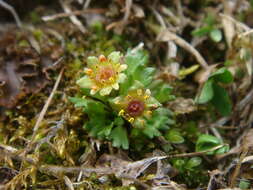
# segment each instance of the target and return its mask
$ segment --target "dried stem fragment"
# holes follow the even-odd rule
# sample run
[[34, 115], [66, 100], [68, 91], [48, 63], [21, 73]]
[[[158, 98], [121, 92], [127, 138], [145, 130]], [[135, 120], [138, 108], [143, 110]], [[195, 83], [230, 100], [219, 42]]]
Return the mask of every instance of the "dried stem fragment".
[[209, 67], [207, 63], [200, 53], [190, 44], [180, 37], [173, 33], [168, 30], [164, 30], [158, 35], [157, 40], [157, 41], [161, 41], [165, 42], [170, 40], [175, 41], [175, 43], [189, 52], [194, 55], [194, 56], [200, 65], [201, 65], [206, 71]]

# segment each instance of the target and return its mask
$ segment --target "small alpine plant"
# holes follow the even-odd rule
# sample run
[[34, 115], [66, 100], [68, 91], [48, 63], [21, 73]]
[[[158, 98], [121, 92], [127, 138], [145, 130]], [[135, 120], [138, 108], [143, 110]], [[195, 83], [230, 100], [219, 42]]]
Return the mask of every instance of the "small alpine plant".
[[93, 56], [88, 57], [87, 62], [87, 66], [84, 70], [83, 75], [76, 83], [80, 88], [80, 95], [76, 97], [71, 97], [70, 100], [74, 103], [76, 107], [82, 107], [84, 112], [88, 115], [88, 120], [85, 121], [84, 128], [89, 132], [90, 136], [100, 139], [107, 140], [111, 140], [113, 146], [125, 149], [129, 149], [129, 139], [144, 135], [149, 138], [162, 135], [169, 129], [169, 125], [173, 124], [172, 115], [170, 110], [161, 105], [174, 98], [171, 94], [171, 87], [159, 79], [155, 79], [156, 69], [147, 65], [148, 61], [148, 55], [142, 50], [129, 50], [125, 56], [116, 50], [107, 56], [101, 55], [97, 57]]

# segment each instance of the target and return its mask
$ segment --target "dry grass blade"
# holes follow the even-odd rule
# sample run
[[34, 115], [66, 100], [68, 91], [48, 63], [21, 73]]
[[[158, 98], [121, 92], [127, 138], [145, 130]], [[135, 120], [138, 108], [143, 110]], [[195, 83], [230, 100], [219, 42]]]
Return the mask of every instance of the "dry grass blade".
[[18, 15], [13, 7], [2, 0], [0, 0], [0, 6], [1, 6], [10, 12], [13, 16], [15, 20], [18, 27], [20, 28], [22, 27], [22, 23]]
[[[31, 147], [37, 134], [37, 132], [41, 123], [41, 122], [43, 119], [50, 104], [57, 89], [63, 74], [64, 70], [64, 68], [62, 68], [58, 77], [56, 81], [52, 91], [45, 104], [43, 108], [40, 113], [38, 118], [33, 129], [33, 132], [32, 137], [30, 141], [26, 147], [26, 148], [22, 154], [26, 155], [27, 151], [29, 151], [29, 150]], [[56, 63], [60, 62], [61, 60], [62, 62], [63, 57], [59, 59]]]
[[234, 18], [228, 15], [220, 13], [220, 16], [223, 18], [232, 22], [237, 26], [235, 27], [238, 27], [246, 31], [249, 31], [250, 29], [247, 25], [234, 19]]
[[21, 155], [16, 155], [18, 154], [18, 150], [10, 146], [0, 144], [0, 149], [1, 157], [3, 156], [7, 156], [15, 160], [20, 161], [25, 161], [31, 164], [35, 165], [36, 162], [35, 159], [26, 157], [27, 156]]
[[[36, 135], [36, 133], [38, 130], [40, 124], [43, 119], [50, 104], [55, 93], [57, 89], [63, 74], [64, 69], [65, 68], [61, 69], [60, 73], [56, 81], [52, 91], [43, 108], [41, 112], [40, 113], [38, 120], [37, 120], [33, 130], [32, 140], [30, 141], [33, 141]], [[63, 59], [61, 58], [59, 61], [60, 61]]]
[[[82, 33], [86, 33], [87, 31], [86, 29], [81, 22], [75, 15], [71, 15], [70, 17], [69, 15], [71, 22], [72, 20], [73, 25], [74, 23]], [[59, 1], [63, 9], [67, 14], [71, 14], [72, 12], [72, 11], [65, 1], [63, 0], [61, 0]]]
[[[221, 19], [222, 23], [225, 36], [227, 43], [229, 47], [230, 48], [231, 48], [233, 37], [234, 37], [236, 33], [235, 32], [234, 24], [231, 20], [226, 18], [227, 17], [221, 16]], [[227, 1], [223, 1], [224, 7], [224, 14], [227, 15], [231, 15], [233, 10], [232, 9], [229, 5], [231, 4]]]
[[181, 47], [192, 54], [194, 54], [193, 55], [201, 66], [205, 69], [208, 69], [209, 66], [208, 65], [204, 58], [201, 55], [195, 48], [183, 39], [168, 30], [164, 30], [158, 35], [157, 40], [157, 41], [161, 41], [165, 42], [170, 40], [174, 41], [177, 45]]
[[73, 184], [70, 179], [66, 176], [63, 177], [65, 178], [63, 178], [65, 183], [69, 190], [74, 190], [74, 188]]
[[244, 37], [253, 33], [253, 29], [251, 29], [247, 31], [243, 33], [242, 33], [237, 37], [240, 38]]
[[102, 9], [98, 8], [97, 9], [93, 9], [77, 10], [73, 11], [69, 13], [60, 13], [52, 15], [47, 16], [43, 16], [42, 19], [44, 21], [51, 21], [56, 19], [63, 18], [71, 16], [77, 16], [85, 14], [93, 13], [97, 13], [97, 14], [101, 13], [105, 13], [106, 9]]
[[236, 180], [240, 172], [241, 164], [242, 166], [243, 161], [247, 155], [249, 151], [249, 150], [253, 148], [253, 140], [252, 142], [253, 136], [253, 129], [250, 129], [246, 134], [243, 139], [242, 142], [242, 152], [240, 156], [239, 160], [233, 173], [230, 181], [230, 187], [235, 187], [236, 183], [237, 180]]
[[112, 23], [107, 26], [106, 29], [109, 30], [113, 28], [115, 28], [115, 32], [119, 34], [122, 34], [123, 31], [125, 26], [127, 25], [131, 10], [133, 2], [131, 1], [133, 0], [126, 0], [125, 3], [125, 13], [123, 19], [121, 21], [115, 22]]

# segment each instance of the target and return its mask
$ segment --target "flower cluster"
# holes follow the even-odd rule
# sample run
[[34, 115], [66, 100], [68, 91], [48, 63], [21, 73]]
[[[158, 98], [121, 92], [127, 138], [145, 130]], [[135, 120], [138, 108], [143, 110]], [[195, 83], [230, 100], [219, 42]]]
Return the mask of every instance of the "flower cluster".
[[120, 52], [116, 51], [111, 53], [107, 56], [101, 55], [97, 57], [91, 56], [87, 58], [87, 66], [84, 70], [84, 75], [76, 82], [82, 89], [81, 98], [77, 97], [70, 99], [76, 106], [83, 107], [85, 112], [88, 114], [89, 119], [85, 124], [85, 129], [88, 130], [90, 135], [102, 139], [112, 140], [114, 146], [128, 149], [129, 143], [128, 139], [130, 134], [128, 134], [129, 130], [126, 130], [129, 125], [133, 127], [129, 128], [135, 130], [135, 134], [144, 135], [150, 138], [161, 135], [160, 130], [167, 130], [169, 123], [169, 111], [161, 107], [161, 103], [168, 101], [171, 97], [170, 92], [172, 87], [159, 80], [154, 80], [155, 68], [147, 66], [147, 56], [143, 50], [129, 51], [124, 57]]
[[[93, 56], [88, 57], [88, 61], [87, 65], [88, 67], [84, 69], [85, 75], [76, 82], [81, 87], [90, 89], [90, 95], [95, 95], [98, 91], [101, 96], [109, 95], [113, 89], [115, 90], [119, 90], [119, 83], [123, 83], [126, 79], [126, 75], [122, 72], [127, 69], [127, 65], [123, 63], [121, 57], [120, 52], [113, 52], [107, 56], [101, 55], [98, 58]], [[130, 90], [127, 95], [117, 97], [112, 101], [115, 105], [115, 109], [118, 110], [118, 115], [121, 116], [131, 123], [134, 126], [143, 127], [145, 126], [145, 122], [144, 118], [149, 119], [152, 114], [152, 110], [156, 109], [160, 104], [155, 98], [151, 97], [151, 92], [149, 89], [143, 90], [142, 87], [134, 90]]]

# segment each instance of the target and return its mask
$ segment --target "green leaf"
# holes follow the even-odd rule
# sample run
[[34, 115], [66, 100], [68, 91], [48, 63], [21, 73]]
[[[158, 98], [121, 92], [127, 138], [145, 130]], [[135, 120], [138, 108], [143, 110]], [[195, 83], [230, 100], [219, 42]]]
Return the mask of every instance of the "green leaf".
[[137, 68], [133, 74], [127, 76], [127, 80], [124, 81], [120, 86], [120, 95], [127, 94], [127, 93], [130, 88], [132, 89], [143, 88], [147, 86], [152, 82], [153, 78], [153, 77], [155, 70], [153, 67], [147, 67], [141, 66]]
[[152, 82], [155, 71], [155, 68], [151, 67], [150, 67], [141, 66], [137, 68], [133, 75], [133, 79], [139, 81], [145, 86], [149, 85]]
[[84, 98], [72, 97], [67, 98], [73, 103], [75, 104], [75, 107], [87, 107], [88, 102], [87, 99]]
[[90, 89], [86, 88], [81, 88], [81, 91], [83, 95], [89, 97], [100, 100], [104, 102], [106, 102], [109, 97], [110, 96], [101, 96], [100, 93], [97, 93], [93, 95], [90, 94]]
[[209, 33], [212, 29], [212, 27], [210, 26], [203, 26], [203, 27], [196, 29], [191, 32], [192, 35], [195, 36], [199, 37], [204, 36]]
[[220, 42], [222, 39], [222, 32], [218, 29], [214, 29], [212, 30], [211, 30], [209, 34], [211, 39], [215, 42]]
[[88, 100], [87, 106], [84, 110], [86, 114], [87, 113], [89, 118], [88, 122], [85, 123], [84, 128], [88, 130], [89, 134], [94, 137], [102, 137], [103, 135], [98, 133], [104, 130], [104, 128], [111, 124], [110, 120], [106, 119], [109, 117], [109, 113], [106, 109], [105, 105], [100, 102], [92, 100]]
[[204, 22], [205, 23], [210, 26], [213, 26], [214, 25], [216, 20], [214, 19], [216, 18], [215, 15], [208, 13], [209, 14], [205, 17]]
[[228, 94], [225, 89], [219, 86], [218, 84], [214, 83], [213, 86], [213, 90], [215, 95], [211, 101], [211, 102], [214, 106], [219, 112], [221, 114], [224, 116], [228, 116], [231, 113], [232, 109], [232, 105]]
[[108, 114], [108, 112], [106, 110], [106, 106], [102, 103], [98, 101], [90, 100], [89, 100], [87, 104], [87, 107], [85, 111], [89, 116], [89, 117], [96, 116], [94, 117], [101, 116], [103, 115], [104, 116]]
[[133, 77], [131, 76], [127, 79], [129, 80], [125, 80], [125, 82], [120, 85], [120, 95], [126, 95], [129, 91], [130, 90], [143, 89], [144, 87], [142, 83], [136, 80], [133, 80]]
[[220, 82], [226, 84], [233, 82], [233, 76], [229, 70], [228, 70], [224, 67], [219, 69], [218, 70], [210, 75], [209, 79], [213, 79], [218, 82]]
[[100, 118], [100, 119], [98, 118], [94, 119], [96, 118], [92, 118], [84, 124], [84, 128], [88, 131], [90, 136], [95, 137], [99, 137], [99, 132], [103, 130], [106, 126], [105, 122], [105, 118]]
[[154, 80], [150, 85], [148, 88], [151, 90], [152, 94], [152, 96], [156, 99], [161, 103], [165, 103], [166, 102], [174, 99], [175, 98], [172, 94], [171, 96], [172, 88], [169, 84], [164, 83], [162, 80]]
[[200, 157], [194, 157], [190, 159], [189, 159], [186, 164], [185, 167], [186, 168], [190, 170], [194, 168], [195, 167], [199, 166], [201, 164], [202, 160]]
[[[196, 143], [196, 151], [198, 152], [203, 151], [207, 151], [213, 148], [222, 144], [222, 141], [219, 139], [211, 135], [203, 134], [201, 135], [200, 135]], [[208, 152], [207, 154], [210, 155], [223, 153], [227, 151], [229, 149], [222, 147], [221, 148], [215, 151]]]
[[186, 162], [185, 161], [184, 159], [178, 158], [172, 161], [173, 163], [173, 167], [177, 168], [180, 172], [183, 172], [185, 167]]
[[89, 133], [89, 135], [102, 139], [109, 135], [110, 131], [112, 127], [111, 125], [109, 120], [107, 120], [108, 115], [108, 111], [106, 109], [105, 105], [100, 102], [92, 100], [92, 99], [83, 98], [69, 97], [70, 101], [74, 103], [76, 107], [82, 107], [84, 108], [84, 112], [87, 113], [87, 114], [89, 118], [84, 125], [84, 127]]
[[127, 94], [129, 89], [133, 86], [134, 81], [132, 76], [127, 76], [127, 80], [124, 81], [120, 86], [120, 91], [119, 89], [120, 95], [126, 95]]
[[104, 127], [99, 131], [98, 132], [97, 134], [98, 138], [103, 139], [108, 138], [114, 125], [113, 121], [111, 124]]
[[215, 154], [221, 154], [225, 153], [229, 151], [229, 146], [228, 145], [224, 145], [224, 146], [215, 151]]
[[142, 129], [140, 129], [144, 131], [142, 132], [151, 139], [157, 136], [161, 136], [161, 134], [159, 130], [155, 127], [151, 125], [146, 125], [144, 130]]
[[119, 147], [118, 148], [122, 147], [123, 149], [127, 149], [129, 148], [129, 144], [127, 134], [127, 132], [125, 128], [121, 126], [116, 126], [112, 131], [110, 135], [109, 139], [112, 140], [113, 144], [111, 144], [115, 147]]
[[201, 104], [209, 102], [213, 97], [214, 96], [213, 87], [213, 81], [211, 80], [207, 80], [204, 85], [200, 94], [200, 95], [197, 99], [197, 103]]
[[197, 99], [197, 103], [201, 103], [200, 104], [204, 103], [211, 102], [214, 107], [224, 116], [226, 116], [230, 114], [232, 109], [232, 105], [228, 94], [225, 89], [218, 84], [218, 82], [225, 83], [225, 84], [229, 83], [233, 81], [233, 77], [231, 73], [225, 68], [220, 68], [220, 69], [213, 73], [212, 74], [204, 85], [200, 95]]
[[165, 138], [170, 142], [176, 144], [180, 144], [184, 142], [184, 138], [181, 136], [180, 132], [174, 129], [170, 130], [165, 136]]
[[124, 119], [123, 121], [122, 117], [118, 117], [114, 119], [114, 124], [117, 126], [123, 126], [124, 124]]
[[139, 81], [140, 84], [141, 82], [144, 88], [152, 82], [155, 71], [155, 68], [151, 67], [146, 67], [148, 59], [148, 56], [142, 50], [136, 51], [138, 52], [132, 53], [130, 50], [125, 57], [125, 62], [128, 66], [128, 67], [125, 72], [127, 76], [127, 80], [122, 84], [121, 83], [120, 94], [126, 94], [130, 87], [132, 87], [136, 81]]
[[224, 66], [228, 67], [229, 66], [233, 64], [233, 60], [227, 60], [224, 62]]
[[172, 118], [172, 112], [170, 112], [170, 110], [163, 108], [159, 108], [154, 111], [152, 116], [151, 118], [147, 120], [146, 125], [144, 129], [142, 129], [144, 134], [148, 136], [150, 138], [152, 138], [156, 136], [160, 136], [162, 134], [158, 131], [161, 130], [165, 130], [169, 129], [169, 125], [170, 125], [174, 124], [174, 120], [170, 119], [171, 116]]
[[239, 188], [242, 189], [249, 189], [251, 184], [249, 180], [241, 179], [239, 184]]
[[133, 53], [131, 52], [133, 51], [129, 50], [126, 55], [125, 58], [125, 62], [128, 66], [127, 71], [126, 69], [126, 74], [129, 75], [130, 75], [134, 74], [136, 70], [137, 70], [139, 66], [145, 66], [147, 64], [148, 60], [148, 57], [145, 53], [144, 55], [144, 51], [140, 50]]

